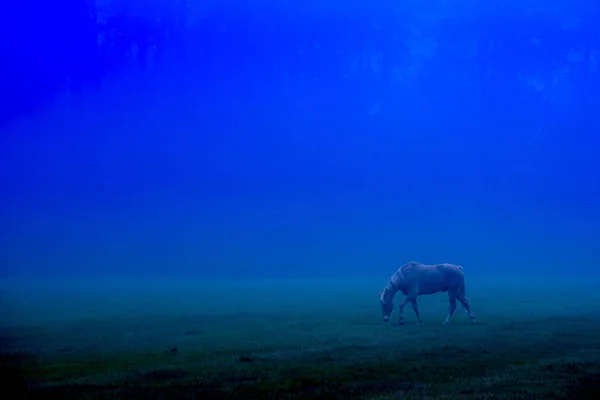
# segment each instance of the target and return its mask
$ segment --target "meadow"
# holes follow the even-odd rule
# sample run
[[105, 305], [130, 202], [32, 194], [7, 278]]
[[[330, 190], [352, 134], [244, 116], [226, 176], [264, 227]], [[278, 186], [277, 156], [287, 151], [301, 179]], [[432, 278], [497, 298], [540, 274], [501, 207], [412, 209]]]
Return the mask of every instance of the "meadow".
[[405, 308], [406, 326], [397, 326], [397, 307], [389, 324], [382, 323], [377, 293], [384, 285], [387, 277], [352, 281], [320, 280], [204, 281], [200, 279], [140, 281], [134, 280], [43, 280], [5, 279], [0, 282], [0, 398], [5, 399], [47, 398], [76, 399], [190, 399], [194, 398], [263, 399], [349, 399], [600, 399], [600, 292], [598, 279], [573, 280], [543, 278], [493, 277], [476, 280], [467, 278], [467, 293], [479, 322], [471, 326], [464, 311], [459, 307], [450, 325], [442, 326], [448, 307], [446, 294], [419, 297], [423, 323], [419, 326], [410, 307]]

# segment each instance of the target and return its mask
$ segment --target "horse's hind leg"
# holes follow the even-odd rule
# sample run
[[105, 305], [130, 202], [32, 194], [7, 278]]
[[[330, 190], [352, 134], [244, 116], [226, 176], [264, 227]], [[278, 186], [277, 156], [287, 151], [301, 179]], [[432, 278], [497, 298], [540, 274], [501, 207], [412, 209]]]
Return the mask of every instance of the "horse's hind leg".
[[457, 298], [461, 303], [467, 312], [469, 317], [470, 321], [474, 323], [475, 321], [475, 317], [474, 312], [473, 312], [469, 301], [466, 296], [465, 287], [464, 283], [459, 290], [457, 294]]
[[449, 324], [453, 314], [456, 308], [456, 304], [457, 296], [456, 290], [452, 289], [448, 291], [449, 301], [450, 305], [449, 306], [449, 311], [447, 316], [443, 324]]

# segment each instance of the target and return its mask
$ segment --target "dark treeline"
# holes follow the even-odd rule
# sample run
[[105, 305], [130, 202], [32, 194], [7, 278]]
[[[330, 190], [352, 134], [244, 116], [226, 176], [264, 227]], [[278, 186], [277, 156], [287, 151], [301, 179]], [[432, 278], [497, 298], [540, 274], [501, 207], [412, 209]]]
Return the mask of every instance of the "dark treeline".
[[[46, 104], [65, 90], [77, 92], [84, 88], [99, 88], [108, 76], [116, 75], [128, 65], [143, 69], [160, 64], [168, 50], [187, 48], [184, 60], [196, 70], [224, 74], [249, 73], [277, 77], [309, 76], [322, 82], [351, 77], [381, 92], [391, 86], [396, 71], [406, 69], [405, 79], [411, 79], [420, 73], [432, 84], [455, 88], [467, 79], [477, 82], [477, 93], [488, 93], [500, 90], [515, 95], [531, 90], [517, 78], [532, 74], [548, 83], [557, 81], [556, 74], [560, 71], [562, 82], [572, 86], [570, 93], [589, 100], [598, 89], [598, 65], [594, 60], [600, 41], [596, 11], [588, 10], [562, 15], [496, 15], [461, 17], [430, 17], [425, 9], [420, 12], [399, 7], [397, 2], [379, 1], [376, 6], [337, 11], [332, 6], [327, 9], [307, 3], [301, 12], [293, 7], [260, 7], [249, 1], [237, 1], [236, 8], [219, 2], [183, 0], [157, 0], [145, 2], [122, 0], [63, 0], [58, 3], [23, 0], [8, 7], [3, 35], [7, 38], [3, 51], [2, 93], [4, 106], [0, 114], [0, 124], [26, 114]], [[434, 43], [434, 48], [427, 56], [415, 48], [427, 42]]]
[[26, 115], [50, 102], [58, 94], [65, 91], [79, 92], [83, 88], [98, 88], [108, 76], [118, 73], [128, 64], [135, 63], [141, 68], [160, 61], [168, 42], [174, 40], [183, 30], [185, 23], [186, 0], [166, 0], [150, 1], [148, 5], [141, 7], [128, 1], [100, 0], [61, 0], [57, 2], [45, 2], [22, 0], [2, 7], [8, 11], [3, 14], [3, 66], [1, 80], [3, 106], [0, 112], [0, 125], [16, 117]]

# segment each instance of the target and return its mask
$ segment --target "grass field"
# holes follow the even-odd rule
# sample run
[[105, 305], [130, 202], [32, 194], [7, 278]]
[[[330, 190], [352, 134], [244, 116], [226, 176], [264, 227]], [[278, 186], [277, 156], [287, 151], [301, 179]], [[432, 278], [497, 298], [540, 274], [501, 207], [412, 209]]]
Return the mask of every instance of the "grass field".
[[[423, 323], [419, 326], [410, 307], [405, 310], [406, 326], [382, 322], [377, 294], [386, 278], [369, 282], [299, 281], [222, 282], [137, 282], [129, 281], [30, 282], [11, 280], [0, 281], [1, 399], [49, 398], [52, 394], [61, 399], [158, 399], [225, 398], [262, 399], [358, 398], [377, 399], [600, 399], [600, 282], [553, 281], [538, 279], [491, 279], [487, 281], [467, 281], [467, 293], [479, 322], [472, 326], [463, 310], [458, 308], [450, 326], [441, 326], [447, 311], [446, 294], [419, 297]], [[396, 309], [391, 320], [398, 322]]]

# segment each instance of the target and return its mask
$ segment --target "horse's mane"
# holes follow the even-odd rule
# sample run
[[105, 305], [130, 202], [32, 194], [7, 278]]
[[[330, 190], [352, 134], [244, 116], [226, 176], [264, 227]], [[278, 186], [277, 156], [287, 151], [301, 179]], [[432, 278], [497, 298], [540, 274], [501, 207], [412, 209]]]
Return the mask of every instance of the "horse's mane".
[[404, 281], [404, 270], [408, 267], [419, 263], [412, 261], [410, 261], [399, 268], [396, 272], [390, 279], [390, 284], [394, 286], [403, 281]]
[[397, 272], [397, 276], [401, 279], [399, 280], [402, 281], [404, 280], [404, 271], [407, 265], [408, 264], [404, 264]]

